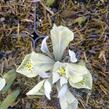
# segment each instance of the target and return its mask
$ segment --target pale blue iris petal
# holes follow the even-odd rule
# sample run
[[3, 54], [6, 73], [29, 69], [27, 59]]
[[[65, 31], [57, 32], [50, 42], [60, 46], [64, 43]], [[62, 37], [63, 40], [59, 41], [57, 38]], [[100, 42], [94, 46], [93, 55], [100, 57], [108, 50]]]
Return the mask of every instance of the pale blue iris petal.
[[77, 62], [76, 54], [73, 52], [75, 51], [69, 50], [70, 61], [74, 63]]

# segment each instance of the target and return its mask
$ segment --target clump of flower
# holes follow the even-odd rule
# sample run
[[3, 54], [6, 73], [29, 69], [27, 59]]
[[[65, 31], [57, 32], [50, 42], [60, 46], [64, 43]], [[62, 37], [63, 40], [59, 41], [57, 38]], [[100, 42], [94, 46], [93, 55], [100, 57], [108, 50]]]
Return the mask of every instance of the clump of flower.
[[62, 26], [58, 26], [54, 25], [50, 32], [50, 38], [52, 42], [53, 49], [53, 53], [50, 53], [49, 49], [46, 42], [49, 37], [48, 36], [44, 38], [42, 42], [41, 47], [42, 55], [41, 53], [37, 53], [33, 51], [30, 54], [26, 55], [23, 61], [19, 67], [17, 68], [17, 72], [26, 76], [30, 78], [38, 76], [39, 76], [44, 79], [38, 83], [35, 87], [28, 92], [27, 91], [27, 95], [45, 95], [50, 101], [51, 97], [50, 95], [53, 87], [53, 85], [55, 85], [58, 93], [57, 98], [58, 96], [61, 108], [62, 109], [77, 109], [78, 105], [78, 101], [70, 91], [69, 89], [69, 85], [73, 87], [74, 88], [80, 89], [81, 88], [91, 89], [92, 87], [92, 77], [89, 71], [86, 67], [85, 64], [76, 63], [77, 61], [76, 55], [73, 50], [68, 50], [69, 56], [69, 62], [65, 62], [63, 58], [63, 56], [64, 52], [69, 44], [74, 38], [74, 33], [66, 27]]

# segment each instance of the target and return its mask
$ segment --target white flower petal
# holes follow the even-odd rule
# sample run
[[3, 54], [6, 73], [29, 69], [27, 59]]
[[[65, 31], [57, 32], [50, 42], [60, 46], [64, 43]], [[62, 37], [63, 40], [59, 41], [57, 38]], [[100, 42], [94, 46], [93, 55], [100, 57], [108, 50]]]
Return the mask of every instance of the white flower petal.
[[80, 89], [81, 88], [91, 89], [92, 87], [92, 76], [90, 72], [87, 68], [84, 63], [82, 64], [68, 64], [67, 73], [69, 74], [67, 74], [69, 78], [69, 82], [72, 87]]
[[69, 50], [70, 61], [74, 63], [75, 62], [77, 62], [76, 54], [73, 52], [75, 51]]
[[77, 83], [83, 80], [83, 76], [77, 75], [76, 74], [74, 75], [72, 77], [72, 74], [69, 78], [69, 80], [73, 83]]
[[64, 97], [59, 98], [61, 109], [77, 109], [78, 107], [78, 101], [72, 94], [69, 90], [68, 90], [65, 95]]
[[54, 75], [52, 77], [53, 81], [52, 79], [53, 83], [53, 84], [57, 82], [60, 78], [60, 75], [56, 72], [51, 73]]
[[6, 83], [5, 79], [4, 78], [0, 78], [0, 91], [3, 89]]
[[50, 35], [53, 47], [53, 53], [55, 57], [55, 60], [60, 61], [62, 58], [64, 51], [68, 45], [73, 39], [74, 37], [74, 33], [66, 27], [62, 26], [58, 26], [54, 25], [50, 32], [52, 34]]
[[39, 76], [42, 78], [46, 78], [50, 77], [50, 74], [49, 74], [45, 72], [41, 72], [43, 73], [39, 73]]
[[50, 52], [47, 45], [47, 42], [46, 42], [49, 37], [47, 35], [43, 40], [41, 46], [41, 50], [42, 52], [47, 54], [50, 55]]
[[60, 102], [61, 109], [68, 109], [68, 105], [67, 101], [65, 97], [61, 97], [63, 98], [59, 98], [59, 102]]
[[81, 88], [92, 89], [92, 81], [93, 83], [92, 78], [92, 76], [89, 71], [87, 74], [83, 76], [83, 80], [79, 82], [75, 83], [74, 84], [71, 80], [70, 82], [70, 78], [69, 81], [70, 85], [75, 88], [80, 89]]
[[61, 89], [59, 91], [58, 96], [59, 98], [63, 97], [66, 93], [68, 89], [68, 86], [67, 85], [63, 85]]
[[49, 80], [46, 80], [44, 84], [44, 92], [46, 96], [49, 100], [51, 99], [50, 94], [52, 90], [52, 88], [51, 84]]
[[32, 57], [34, 53], [32, 51], [32, 53], [25, 56], [21, 64], [17, 69], [16, 72], [17, 72], [26, 76], [27, 77], [31, 78], [37, 76], [38, 74], [34, 69], [33, 65], [34, 66], [33, 62], [31, 58], [31, 55]]
[[43, 80], [40, 82], [27, 93], [25, 94], [28, 95], [44, 95], [39, 91], [43, 88], [44, 82], [46, 80]]
[[88, 73], [88, 71], [86, 67], [79, 64], [67, 64], [66, 69], [67, 76], [73, 75], [77, 74], [75, 75], [80, 75], [80, 76], [84, 75]]
[[25, 56], [25, 57], [21, 64], [17, 69], [16, 71], [19, 73], [24, 75], [30, 78], [37, 76], [40, 72], [45, 72], [51, 70], [53, 68], [54, 62], [52, 59], [45, 55], [39, 53], [35, 53], [33, 50], [33, 52]]
[[61, 77], [60, 80], [60, 85], [62, 86], [67, 83], [67, 79], [65, 77]]

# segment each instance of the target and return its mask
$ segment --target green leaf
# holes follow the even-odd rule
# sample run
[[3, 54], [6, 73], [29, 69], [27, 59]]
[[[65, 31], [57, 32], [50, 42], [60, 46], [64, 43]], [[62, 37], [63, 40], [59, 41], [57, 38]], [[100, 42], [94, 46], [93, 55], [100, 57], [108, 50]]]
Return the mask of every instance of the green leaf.
[[2, 92], [3, 94], [7, 92], [10, 88], [16, 78], [16, 72], [13, 68], [13, 70], [8, 71], [4, 76], [5, 79], [7, 84], [6, 85], [3, 89]]
[[43, 80], [40, 82], [28, 92], [27, 91], [26, 95], [44, 95], [44, 86], [43, 88], [45, 80]]
[[3, 89], [6, 83], [5, 79], [0, 77], [0, 91]]
[[54, 62], [52, 59], [45, 55], [39, 53], [35, 53], [33, 50], [33, 52], [25, 56], [25, 57], [21, 64], [17, 69], [17, 72], [26, 76], [30, 78], [33, 77], [37, 76], [39, 73], [45, 72], [51, 70], [53, 66]]
[[71, 92], [68, 90], [65, 95], [64, 97], [59, 98], [59, 102], [60, 102], [61, 109], [77, 109], [78, 107], [78, 103], [77, 99], [73, 96]]
[[48, 6], [52, 6], [55, 1], [56, 0], [46, 0], [47, 7]]
[[74, 20], [74, 23], [78, 23], [80, 25], [84, 24], [87, 19], [85, 18], [87, 17], [82, 16], [77, 18]]
[[53, 49], [53, 53], [55, 57], [56, 62], [57, 61], [60, 61], [62, 58], [64, 51], [69, 44], [71, 40], [72, 41], [74, 37], [74, 33], [66, 27], [62, 26], [58, 26], [54, 25], [51, 31], [51, 36], [50, 36], [52, 41]]
[[77, 88], [82, 88], [91, 89], [92, 87], [92, 76], [89, 71], [86, 67], [85, 65], [75, 64], [70, 64], [70, 66], [67, 72], [69, 73], [68, 78], [69, 76], [69, 82], [72, 87]]
[[12, 105], [16, 99], [17, 97], [20, 93], [20, 92], [21, 91], [17, 90], [13, 92], [5, 98], [5, 100], [1, 103], [0, 108], [1, 109], [8, 109], [8, 107]]

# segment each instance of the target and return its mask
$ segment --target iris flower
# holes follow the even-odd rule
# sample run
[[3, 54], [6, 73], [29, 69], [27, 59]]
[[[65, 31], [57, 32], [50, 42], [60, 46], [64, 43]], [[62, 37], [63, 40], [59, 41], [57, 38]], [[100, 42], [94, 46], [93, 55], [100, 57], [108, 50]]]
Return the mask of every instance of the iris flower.
[[[48, 36], [44, 38], [41, 45], [41, 49], [42, 53], [37, 53], [33, 51], [30, 54], [26, 55], [20, 66], [17, 68], [17, 72], [26, 76], [30, 78], [35, 77], [39, 75], [43, 80], [41, 81], [26, 94], [29, 95], [46, 95], [46, 96], [50, 101], [51, 97], [50, 95], [53, 87], [53, 85], [55, 85], [58, 92], [58, 96], [60, 103], [61, 108], [64, 109], [77, 109], [78, 103], [77, 99], [76, 99], [70, 91], [68, 87], [71, 86], [74, 88], [80, 89], [81, 88], [91, 89], [92, 87], [92, 77], [89, 71], [86, 67], [85, 64], [75, 63], [78, 61], [74, 52], [74, 51], [66, 49], [69, 44], [74, 38], [74, 33], [66, 27], [62, 26], [58, 26], [54, 25], [50, 32], [50, 38], [52, 42], [53, 52], [51, 53], [47, 45]], [[64, 55], [65, 49], [66, 51], [68, 50], [69, 56], [69, 62], [65, 62], [63, 58], [64, 58], [63, 53]], [[69, 82], [69, 86], [68, 84]]]

